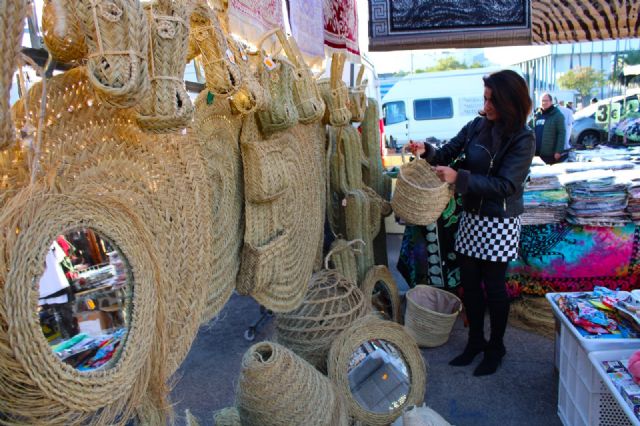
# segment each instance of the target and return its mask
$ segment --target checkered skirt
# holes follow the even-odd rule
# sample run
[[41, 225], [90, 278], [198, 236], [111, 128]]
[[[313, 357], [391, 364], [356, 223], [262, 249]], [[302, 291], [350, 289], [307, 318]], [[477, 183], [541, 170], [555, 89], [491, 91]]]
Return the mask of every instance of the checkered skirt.
[[463, 212], [455, 242], [455, 251], [470, 257], [496, 262], [506, 262], [517, 259], [521, 224], [520, 217], [498, 218], [481, 216]]

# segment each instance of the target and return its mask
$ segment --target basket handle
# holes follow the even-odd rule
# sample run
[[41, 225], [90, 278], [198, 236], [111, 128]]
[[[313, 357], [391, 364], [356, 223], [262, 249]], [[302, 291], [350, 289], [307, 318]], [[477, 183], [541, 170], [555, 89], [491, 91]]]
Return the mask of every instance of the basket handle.
[[275, 34], [282, 30], [278, 27], [276, 27], [264, 33], [256, 45], [258, 52], [262, 54], [263, 51], [262, 46], [267, 39], [268, 39]]
[[358, 75], [356, 80], [355, 87], [358, 88], [363, 84], [363, 79], [365, 70], [365, 66], [363, 65], [361, 65]]
[[[328, 264], [330, 257], [335, 253], [333, 252], [338, 252], [346, 249], [357, 243], [361, 243], [364, 247], [367, 244], [361, 239], [354, 239], [356, 240], [349, 241], [345, 246], [341, 247], [335, 247], [329, 251], [324, 260], [324, 268], [325, 270], [329, 270]], [[353, 249], [354, 251], [359, 252], [361, 251], [358, 249]]]

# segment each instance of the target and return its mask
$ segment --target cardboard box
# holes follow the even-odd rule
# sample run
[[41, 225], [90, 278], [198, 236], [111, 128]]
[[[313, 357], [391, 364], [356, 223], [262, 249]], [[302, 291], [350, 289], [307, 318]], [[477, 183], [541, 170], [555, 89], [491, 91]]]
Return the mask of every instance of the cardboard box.
[[110, 316], [104, 312], [96, 310], [97, 311], [88, 311], [76, 313], [74, 316], [77, 320], [80, 332], [94, 336], [102, 334], [107, 330], [112, 327], [112, 324]]

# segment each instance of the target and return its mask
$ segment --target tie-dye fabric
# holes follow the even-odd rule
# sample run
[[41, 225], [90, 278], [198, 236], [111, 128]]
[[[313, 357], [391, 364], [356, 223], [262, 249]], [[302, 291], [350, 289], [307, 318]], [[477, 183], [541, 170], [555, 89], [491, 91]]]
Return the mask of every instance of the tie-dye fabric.
[[508, 291], [513, 298], [523, 294], [543, 295], [548, 292], [590, 291], [595, 286], [603, 286], [613, 289], [628, 290], [640, 288], [640, 227], [633, 224], [616, 227], [601, 227], [572, 225], [565, 223], [522, 226], [520, 245], [520, 257], [509, 265], [507, 273]]

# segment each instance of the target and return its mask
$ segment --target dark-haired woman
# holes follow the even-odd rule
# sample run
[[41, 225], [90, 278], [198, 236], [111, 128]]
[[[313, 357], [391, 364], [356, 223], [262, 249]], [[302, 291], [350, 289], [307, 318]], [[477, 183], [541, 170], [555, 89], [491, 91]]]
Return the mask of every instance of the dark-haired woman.
[[[443, 181], [455, 185], [455, 190], [462, 196], [463, 212], [455, 242], [460, 268], [464, 304], [469, 325], [469, 336], [464, 352], [449, 362], [456, 367], [470, 365], [478, 354], [484, 352], [484, 357], [474, 371], [475, 376], [494, 374], [506, 352], [503, 340], [509, 313], [509, 300], [506, 289], [505, 278], [508, 262], [517, 258], [520, 230], [520, 215], [523, 211], [523, 189], [535, 151], [535, 135], [525, 124], [532, 107], [525, 80], [513, 70], [503, 70], [484, 77], [484, 107], [477, 118], [465, 125], [461, 131], [445, 145], [438, 149], [427, 143], [410, 141], [409, 149], [432, 165], [438, 177]], [[488, 341], [484, 333], [484, 317], [487, 306], [489, 312], [491, 331]], [[446, 165], [455, 164], [454, 168]]]

